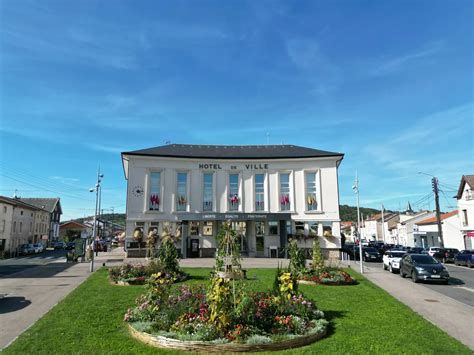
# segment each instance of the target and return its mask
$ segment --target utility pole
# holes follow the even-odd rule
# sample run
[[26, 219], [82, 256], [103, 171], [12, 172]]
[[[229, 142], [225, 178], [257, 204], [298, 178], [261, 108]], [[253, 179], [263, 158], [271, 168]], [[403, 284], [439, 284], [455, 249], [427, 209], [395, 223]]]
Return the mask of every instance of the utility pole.
[[440, 214], [439, 200], [438, 179], [435, 177], [432, 178], [432, 183], [433, 191], [435, 195], [436, 215], [438, 229], [438, 233], [440, 240], [440, 247], [444, 249], [444, 241], [443, 237], [441, 221]]
[[381, 207], [382, 221], [382, 237], [385, 244], [385, 238], [384, 221], [384, 207], [382, 203]]
[[101, 179], [104, 175], [100, 173], [100, 166], [98, 169], [97, 177], [97, 181], [95, 187], [90, 189], [89, 191], [91, 192], [95, 192], [96, 194], [95, 212], [94, 216], [93, 229], [93, 233], [91, 242], [90, 247], [92, 248], [91, 253], [90, 273], [94, 271], [94, 246], [96, 242], [95, 241], [97, 230], [97, 214], [99, 209], [100, 209], [99, 205], [99, 201], [100, 187]]
[[359, 246], [360, 266], [360, 271], [362, 275], [364, 273], [363, 268], [362, 244], [360, 232], [360, 226], [361, 222], [360, 217], [359, 196], [359, 185], [357, 171], [356, 173], [356, 177], [355, 184], [352, 188], [356, 194], [357, 198], [357, 233], [359, 240]]

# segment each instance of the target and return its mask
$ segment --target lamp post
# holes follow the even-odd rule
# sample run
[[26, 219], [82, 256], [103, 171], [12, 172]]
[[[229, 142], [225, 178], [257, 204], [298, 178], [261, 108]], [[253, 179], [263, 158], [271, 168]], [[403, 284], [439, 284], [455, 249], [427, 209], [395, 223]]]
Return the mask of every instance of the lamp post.
[[359, 197], [359, 185], [358, 176], [356, 172], [356, 178], [354, 186], [352, 186], [352, 188], [357, 197], [357, 233], [359, 241], [359, 246], [360, 266], [360, 271], [362, 275], [364, 273], [363, 268], [362, 246], [360, 231], [360, 222], [361, 224], [360, 218]]
[[95, 244], [94, 243], [96, 237], [97, 231], [97, 213], [99, 201], [100, 186], [101, 180], [102, 179], [104, 175], [100, 173], [100, 166], [98, 169], [97, 177], [97, 181], [95, 187], [90, 189], [89, 191], [91, 192], [95, 192], [96, 194], [95, 211], [93, 223], [93, 233], [91, 241], [90, 246], [92, 250], [91, 254], [90, 271], [91, 272], [95, 271], [94, 270], [94, 251], [93, 249]]

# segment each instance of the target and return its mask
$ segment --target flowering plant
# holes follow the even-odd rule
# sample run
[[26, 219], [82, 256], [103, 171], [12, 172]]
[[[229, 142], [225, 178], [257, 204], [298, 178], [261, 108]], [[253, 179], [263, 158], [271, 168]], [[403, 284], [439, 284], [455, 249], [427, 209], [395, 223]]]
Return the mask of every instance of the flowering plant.
[[233, 205], [238, 204], [240, 199], [239, 198], [237, 194], [231, 194], [229, 198], [230, 203]]
[[290, 198], [288, 194], [282, 194], [280, 200], [281, 205], [285, 206], [290, 204]]

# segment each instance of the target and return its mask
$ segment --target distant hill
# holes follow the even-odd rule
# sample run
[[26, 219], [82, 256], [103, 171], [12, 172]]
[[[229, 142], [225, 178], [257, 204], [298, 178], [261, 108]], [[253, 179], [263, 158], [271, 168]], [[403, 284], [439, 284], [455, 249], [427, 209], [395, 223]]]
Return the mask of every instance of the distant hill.
[[[357, 222], [357, 208], [354, 206], [340, 205], [340, 217], [341, 221], [350, 221]], [[126, 216], [124, 213], [120, 213], [112, 214], [103, 214], [101, 218], [108, 221], [125, 226], [125, 222]], [[363, 214], [364, 220], [368, 216], [378, 213], [380, 213], [380, 211], [376, 209], [361, 207], [360, 209], [361, 217]], [[88, 217], [75, 219], [75, 221], [81, 223], [85, 220], [90, 220], [93, 216]]]
[[[340, 205], [339, 211], [340, 213], [340, 217], [341, 221], [348, 221], [357, 222], [357, 207], [353, 206], [344, 205]], [[361, 217], [362, 218], [366, 219], [366, 217], [374, 214], [380, 213], [380, 210], [370, 208], [360, 207], [360, 211]], [[387, 211], [385, 212], [389, 212], [391, 211]]]
[[[100, 216], [101, 219], [110, 222], [124, 226], [125, 226], [125, 222], [126, 216], [124, 213], [117, 213], [113, 214], [109, 213], [108, 214], [104, 214]], [[73, 220], [82, 224], [85, 220], [89, 220], [93, 219], [93, 216], [89, 216], [82, 218], [75, 219]]]

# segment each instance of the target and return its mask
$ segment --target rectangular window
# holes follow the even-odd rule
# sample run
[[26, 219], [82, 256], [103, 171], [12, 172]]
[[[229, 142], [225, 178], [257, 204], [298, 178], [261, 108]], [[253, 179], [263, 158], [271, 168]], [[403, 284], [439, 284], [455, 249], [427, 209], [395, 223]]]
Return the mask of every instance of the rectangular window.
[[316, 173], [312, 172], [314, 173], [306, 173], [306, 207], [308, 211], [312, 211], [317, 210], [316, 183]]
[[150, 222], [149, 226], [148, 233], [155, 231], [156, 231], [157, 234], [158, 232], [159, 222]]
[[319, 235], [318, 234], [318, 223], [313, 221], [309, 221], [311, 222], [308, 222], [308, 226], [309, 234], [313, 236]]
[[16, 221], [14, 221], [13, 226], [13, 232], [16, 233]]
[[20, 211], [20, 214], [23, 215], [23, 211]]
[[22, 222], [20, 222], [19, 225], [19, 232], [22, 233]]
[[213, 173], [204, 173], [203, 178], [203, 211], [212, 211], [213, 209]]
[[269, 235], [278, 235], [278, 226], [279, 222], [277, 221], [271, 221], [268, 223], [269, 231]]
[[295, 223], [295, 233], [297, 236], [301, 236], [304, 235], [304, 227], [305, 223], [303, 222], [298, 221], [296, 222]]
[[203, 235], [206, 236], [212, 236], [213, 234], [213, 222], [211, 221], [205, 221], [207, 222], [203, 222]]
[[232, 211], [238, 211], [239, 207], [239, 174], [230, 174], [229, 177], [229, 210]]
[[30, 222], [30, 226], [29, 231], [31, 234], [32, 230], [32, 222]]
[[179, 211], [186, 211], [187, 209], [187, 173], [178, 173], [177, 176], [177, 206], [176, 210]]
[[0, 231], [2, 232], [6, 231], [5, 230], [6, 221], [4, 220], [2, 220], [2, 222], [0, 226]]
[[198, 236], [199, 234], [199, 222], [189, 222], [189, 232], [191, 236]]
[[265, 210], [265, 204], [264, 202], [265, 200], [264, 195], [265, 197], [264, 190], [264, 174], [256, 174], [255, 177], [255, 210], [257, 211], [261, 211]]
[[290, 174], [288, 173], [284, 173], [280, 174], [280, 208], [282, 211], [285, 210], [290, 210], [291, 203], [290, 198]]
[[159, 172], [154, 172], [150, 173], [150, 185], [149, 206], [149, 210], [154, 211], [160, 211], [161, 199], [161, 173]]
[[463, 226], [467, 226], [469, 224], [468, 221], [468, 217], [467, 210], [462, 210], [463, 214]]
[[7, 213], [7, 207], [5, 206], [3, 207], [4, 213]]

